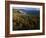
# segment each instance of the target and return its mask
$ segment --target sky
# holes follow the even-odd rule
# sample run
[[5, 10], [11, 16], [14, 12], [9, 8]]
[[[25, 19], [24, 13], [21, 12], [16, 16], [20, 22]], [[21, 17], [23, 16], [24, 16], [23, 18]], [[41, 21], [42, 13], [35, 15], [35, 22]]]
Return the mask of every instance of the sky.
[[33, 8], [21, 7], [17, 7], [13, 9], [19, 9], [30, 10], [41, 10], [38, 8]]

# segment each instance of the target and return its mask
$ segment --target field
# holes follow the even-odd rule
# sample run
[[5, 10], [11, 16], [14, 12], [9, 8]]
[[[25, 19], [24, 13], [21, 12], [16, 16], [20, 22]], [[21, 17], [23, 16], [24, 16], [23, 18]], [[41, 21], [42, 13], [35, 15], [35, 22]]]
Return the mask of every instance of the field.
[[[16, 9], [13, 9], [13, 30], [33, 30], [40, 29], [40, 13], [37, 9], [37, 11], [35, 10], [31, 11], [27, 11], [23, 9], [18, 9], [20, 10]], [[34, 12], [33, 13], [33, 11], [34, 11]]]

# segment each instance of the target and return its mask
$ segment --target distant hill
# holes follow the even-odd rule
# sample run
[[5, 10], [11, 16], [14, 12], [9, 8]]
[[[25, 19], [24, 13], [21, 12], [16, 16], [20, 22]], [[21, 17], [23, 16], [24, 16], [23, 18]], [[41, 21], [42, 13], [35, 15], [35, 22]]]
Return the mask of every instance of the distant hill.
[[31, 14], [35, 16], [39, 16], [40, 15], [40, 11], [38, 10], [30, 10], [26, 9], [28, 10], [24, 9], [14, 9], [13, 12], [16, 13], [16, 12], [24, 14], [29, 14], [30, 15]]
[[20, 9], [18, 10], [22, 11], [27, 14], [31, 14], [37, 16], [41, 13], [40, 12], [39, 10], [28, 10]]

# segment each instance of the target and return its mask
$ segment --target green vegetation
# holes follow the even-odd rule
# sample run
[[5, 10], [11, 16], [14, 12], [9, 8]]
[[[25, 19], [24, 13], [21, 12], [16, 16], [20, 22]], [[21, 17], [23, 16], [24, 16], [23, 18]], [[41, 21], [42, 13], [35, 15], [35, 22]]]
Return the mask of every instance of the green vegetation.
[[40, 17], [31, 15], [30, 13], [30, 15], [28, 14], [25, 15], [19, 12], [19, 10], [14, 10], [13, 13], [14, 11], [13, 16], [13, 30], [34, 30], [32, 29], [36, 30], [34, 29], [39, 29], [39, 23]]

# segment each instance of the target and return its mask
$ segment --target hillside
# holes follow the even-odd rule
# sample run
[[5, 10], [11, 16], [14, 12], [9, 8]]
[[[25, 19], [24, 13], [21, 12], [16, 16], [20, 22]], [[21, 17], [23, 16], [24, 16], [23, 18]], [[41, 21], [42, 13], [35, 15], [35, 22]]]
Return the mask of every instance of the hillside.
[[[16, 11], [13, 13], [13, 30], [28, 30], [37, 29], [37, 24], [38, 20], [37, 22], [38, 18], [37, 16], [33, 16], [32, 14], [29, 14], [31, 15], [22, 13], [18, 10], [14, 10]], [[38, 28], [39, 28], [39, 27], [38, 26]]]

